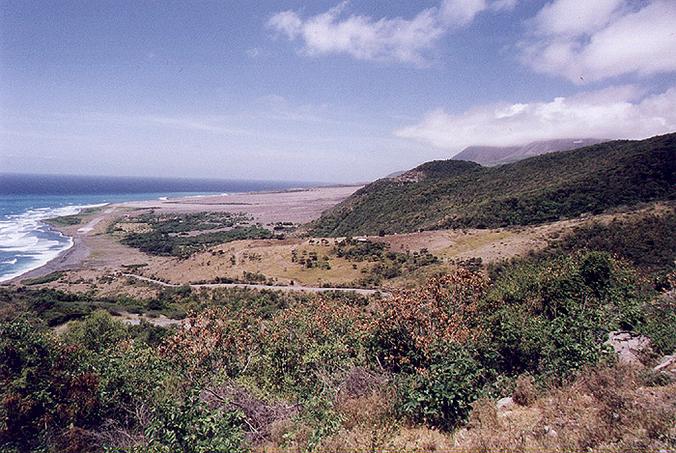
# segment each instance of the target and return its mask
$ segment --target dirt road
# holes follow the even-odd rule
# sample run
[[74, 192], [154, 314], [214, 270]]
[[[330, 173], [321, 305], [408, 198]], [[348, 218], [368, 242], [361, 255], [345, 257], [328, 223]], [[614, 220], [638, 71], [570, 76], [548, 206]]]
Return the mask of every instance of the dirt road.
[[[293, 291], [319, 293], [324, 292], [349, 292], [367, 296], [378, 294], [382, 296], [389, 296], [389, 293], [378, 290], [358, 288], [322, 287], [297, 286], [299, 285], [289, 286], [281, 286], [257, 284], [231, 283], [214, 283], [212, 284], [193, 284], [187, 285], [193, 288], [243, 288], [263, 290]], [[166, 287], [179, 287], [184, 285], [169, 283], [147, 277], [139, 276], [138, 275], [125, 273], [124, 276]]]

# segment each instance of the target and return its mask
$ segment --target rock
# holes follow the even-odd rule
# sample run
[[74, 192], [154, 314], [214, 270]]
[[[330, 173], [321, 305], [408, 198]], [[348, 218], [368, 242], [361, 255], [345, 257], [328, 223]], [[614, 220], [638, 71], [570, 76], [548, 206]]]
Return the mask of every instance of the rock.
[[676, 378], [676, 353], [671, 355], [665, 356], [661, 358], [657, 366], [654, 367], [654, 371], [659, 372], [663, 372], [669, 374], [671, 377]]
[[507, 411], [512, 409], [515, 405], [514, 401], [513, 401], [512, 397], [505, 397], [497, 401], [496, 406], [497, 410], [500, 411]]
[[618, 356], [619, 362], [628, 364], [643, 365], [642, 359], [652, 351], [650, 339], [644, 336], [633, 334], [629, 332], [616, 331], [610, 333], [608, 340], [604, 343], [613, 347]]
[[545, 425], [544, 430], [546, 436], [551, 438], [555, 438], [558, 437], [558, 434], [554, 429], [547, 425]]

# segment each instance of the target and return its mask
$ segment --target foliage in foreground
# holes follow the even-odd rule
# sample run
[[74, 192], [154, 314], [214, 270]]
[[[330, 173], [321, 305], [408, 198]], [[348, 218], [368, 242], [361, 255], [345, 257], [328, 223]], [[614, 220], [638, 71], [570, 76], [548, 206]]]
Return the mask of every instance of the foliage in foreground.
[[0, 446], [10, 450], [52, 449], [70, 451], [104, 448], [144, 451], [235, 451], [272, 443], [277, 448], [318, 450], [326, 447], [342, 433], [367, 431], [373, 449], [407, 425], [450, 431], [466, 422], [480, 398], [495, 398], [510, 392], [518, 380], [523, 401], [530, 401], [520, 376], [529, 375], [537, 386], [565, 382], [589, 365], [608, 359], [603, 343], [609, 331], [617, 329], [653, 332], [658, 343], [665, 312], [655, 310], [650, 290], [629, 266], [605, 253], [585, 252], [538, 261], [525, 261], [505, 267], [492, 281], [467, 270], [434, 279], [421, 288], [382, 299], [364, 300], [343, 295], [271, 298], [255, 292], [226, 293], [217, 291], [194, 294], [197, 309], [182, 327], [164, 337], [158, 345], [100, 311], [70, 325], [60, 336], [31, 319], [14, 319], [0, 324]]

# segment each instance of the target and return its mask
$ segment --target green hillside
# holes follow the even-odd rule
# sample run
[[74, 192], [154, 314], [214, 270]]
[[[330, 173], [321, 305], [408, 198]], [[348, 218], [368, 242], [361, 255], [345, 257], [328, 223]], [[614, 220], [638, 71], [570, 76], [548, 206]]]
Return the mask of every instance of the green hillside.
[[674, 170], [676, 159], [676, 132], [640, 141], [613, 141], [574, 150], [548, 154], [497, 167], [488, 168], [469, 162], [448, 160], [428, 162], [396, 178], [379, 180], [366, 186], [332, 209], [311, 225], [311, 234], [335, 236], [404, 232], [429, 229], [471, 227], [484, 228], [531, 224], [557, 220], [586, 213], [599, 213], [609, 208], [654, 200], [674, 198]]

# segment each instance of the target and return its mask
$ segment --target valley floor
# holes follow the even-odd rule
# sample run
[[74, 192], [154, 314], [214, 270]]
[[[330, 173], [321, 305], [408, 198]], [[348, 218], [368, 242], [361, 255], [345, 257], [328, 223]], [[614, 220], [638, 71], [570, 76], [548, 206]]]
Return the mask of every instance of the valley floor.
[[[630, 211], [583, 217], [539, 225], [508, 228], [441, 230], [381, 236], [363, 236], [355, 239], [367, 243], [384, 243], [387, 251], [409, 256], [428, 253], [435, 261], [407, 268], [396, 275], [381, 276], [378, 262], [372, 258], [338, 256], [337, 245], [345, 238], [315, 238], [305, 236], [302, 230], [297, 229], [281, 238], [238, 240], [210, 247], [186, 257], [156, 256], [125, 245], [109, 231], [113, 224], [151, 212], [160, 215], [194, 213], [245, 212], [257, 222], [271, 229], [282, 221], [295, 226], [316, 219], [322, 211], [355, 191], [359, 187], [336, 187], [271, 193], [260, 193], [127, 203], [109, 207], [102, 211], [84, 215], [79, 225], [58, 228], [75, 239], [75, 246], [51, 263], [14, 280], [14, 286], [59, 272], [60, 277], [38, 286], [83, 294], [92, 291], [103, 297], [125, 294], [131, 297], [151, 298], [156, 296], [160, 288], [153, 280], [175, 285], [197, 285], [220, 284], [254, 288], [258, 286], [291, 290], [354, 289], [365, 294], [373, 290], [389, 291], [415, 287], [423, 283], [431, 276], [471, 263], [479, 267], [528, 254], [543, 249], [549, 244], [582, 226], [673, 210], [668, 204], [656, 203]], [[123, 274], [138, 274], [142, 279], [130, 279]]]

